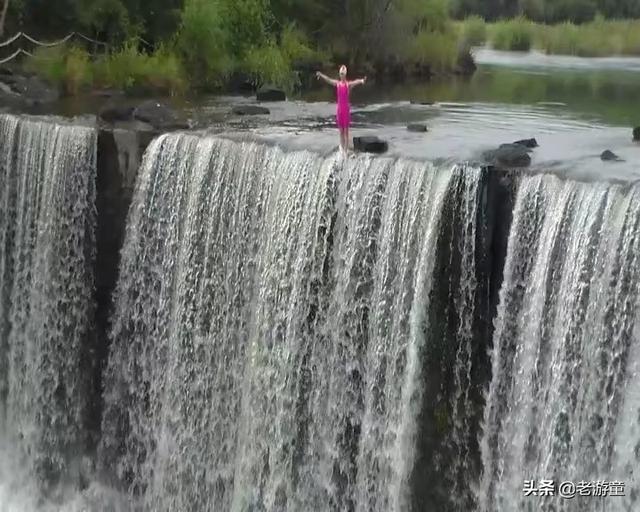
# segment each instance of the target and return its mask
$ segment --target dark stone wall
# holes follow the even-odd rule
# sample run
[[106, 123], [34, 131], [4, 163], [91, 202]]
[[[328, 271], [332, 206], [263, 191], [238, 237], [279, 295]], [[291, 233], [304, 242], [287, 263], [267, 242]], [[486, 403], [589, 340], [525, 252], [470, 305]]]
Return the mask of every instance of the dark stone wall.
[[[461, 210], [464, 199], [458, 177], [452, 181], [449, 201], [444, 206], [438, 240], [431, 299], [428, 314], [428, 340], [425, 347], [423, 376], [424, 388], [419, 418], [416, 464], [411, 479], [414, 511], [436, 510], [444, 512], [474, 509], [475, 501], [470, 485], [479, 478], [482, 471], [478, 441], [484, 412], [484, 396], [491, 377], [490, 349], [493, 335], [493, 324], [498, 302], [511, 222], [511, 212], [515, 191], [516, 176], [507, 171], [500, 171], [488, 167], [483, 169], [478, 195], [477, 224], [475, 243], [475, 270], [477, 289], [472, 311], [465, 309], [464, 315], [472, 314], [472, 337], [469, 381], [456, 360], [459, 346], [458, 331], [462, 307], [470, 308], [459, 300], [461, 285], [462, 256], [460, 246], [467, 220]], [[456, 371], [461, 384], [469, 386], [469, 402], [456, 398]], [[457, 432], [453, 420], [455, 407], [458, 413]], [[458, 464], [461, 455], [466, 458], [466, 464]]]
[[109, 128], [100, 128], [98, 135], [97, 162], [97, 197], [96, 201], [97, 215], [96, 237], [97, 251], [95, 275], [96, 279], [96, 328], [97, 346], [92, 383], [92, 395], [90, 417], [90, 433], [94, 450], [99, 440], [102, 405], [102, 374], [108, 356], [109, 344], [110, 317], [112, 310], [112, 300], [118, 277], [120, 254], [124, 239], [127, 215], [134, 191], [137, 173], [145, 150], [154, 134], [133, 129]]

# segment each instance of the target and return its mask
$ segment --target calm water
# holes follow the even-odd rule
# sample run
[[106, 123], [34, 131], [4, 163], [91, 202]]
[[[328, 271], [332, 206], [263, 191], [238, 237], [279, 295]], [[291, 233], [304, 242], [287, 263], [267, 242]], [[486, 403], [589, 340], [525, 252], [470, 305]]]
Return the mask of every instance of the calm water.
[[[475, 53], [479, 68], [472, 78], [448, 77], [425, 83], [408, 83], [393, 85], [371, 82], [353, 92], [353, 135], [378, 135], [390, 141], [390, 153], [421, 159], [461, 161], [479, 159], [483, 151], [522, 138], [535, 137], [541, 145], [533, 154], [533, 168], [555, 171], [580, 179], [640, 180], [640, 146], [631, 142], [631, 127], [640, 125], [640, 58], [591, 59], [546, 55], [534, 52], [526, 54], [479, 49]], [[253, 97], [229, 96], [201, 97], [180, 103], [197, 127], [222, 132], [248, 132], [293, 148], [329, 152], [336, 149], [338, 140], [334, 123], [334, 93], [331, 88], [320, 85], [283, 103], [265, 104], [272, 111], [269, 116], [241, 117], [230, 114], [234, 104], [255, 103]], [[603, 164], [598, 156], [606, 149], [614, 150], [625, 162]], [[76, 113], [97, 107], [93, 99], [91, 104], [76, 102], [65, 107], [66, 113]], [[417, 122], [427, 124], [430, 133], [409, 133], [405, 125]]]

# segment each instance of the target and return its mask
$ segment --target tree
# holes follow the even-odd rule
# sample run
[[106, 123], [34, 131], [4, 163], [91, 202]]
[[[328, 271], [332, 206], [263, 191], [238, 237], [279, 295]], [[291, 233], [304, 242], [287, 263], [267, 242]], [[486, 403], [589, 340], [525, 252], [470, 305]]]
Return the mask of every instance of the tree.
[[9, 6], [10, 0], [4, 0], [2, 11], [0, 14], [0, 37], [4, 36], [4, 33], [6, 18]]

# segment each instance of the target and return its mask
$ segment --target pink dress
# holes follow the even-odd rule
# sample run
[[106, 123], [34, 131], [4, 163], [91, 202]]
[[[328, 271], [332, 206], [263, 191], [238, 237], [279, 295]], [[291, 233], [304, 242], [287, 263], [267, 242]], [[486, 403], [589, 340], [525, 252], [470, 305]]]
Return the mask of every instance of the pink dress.
[[350, 115], [349, 92], [349, 85], [345, 82], [338, 81], [337, 86], [337, 108], [336, 119], [338, 128], [345, 129], [349, 127], [350, 123]]

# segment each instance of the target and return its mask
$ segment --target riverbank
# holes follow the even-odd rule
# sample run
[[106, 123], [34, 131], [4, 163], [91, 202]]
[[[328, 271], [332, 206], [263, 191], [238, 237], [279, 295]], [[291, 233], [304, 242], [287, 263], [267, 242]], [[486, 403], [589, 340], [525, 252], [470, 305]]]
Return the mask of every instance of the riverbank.
[[585, 57], [628, 56], [640, 56], [640, 20], [607, 20], [599, 18], [591, 22], [578, 25], [570, 22], [552, 25], [537, 23], [521, 17], [488, 24], [480, 17], [471, 17], [456, 24], [460, 39], [473, 46], [486, 45], [496, 50], [517, 51], [537, 50], [551, 55], [569, 55]]

